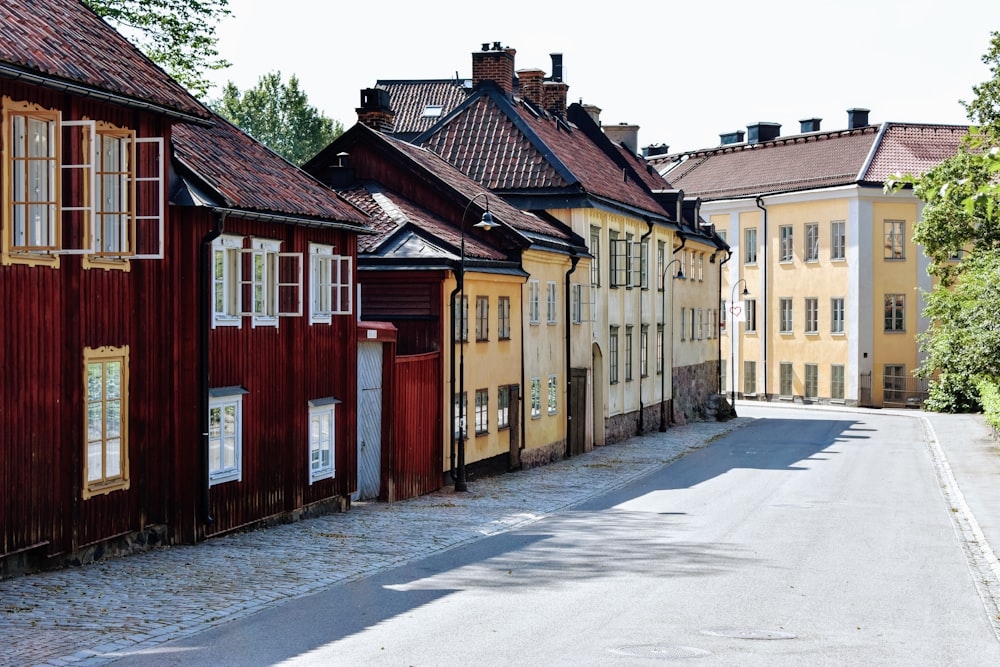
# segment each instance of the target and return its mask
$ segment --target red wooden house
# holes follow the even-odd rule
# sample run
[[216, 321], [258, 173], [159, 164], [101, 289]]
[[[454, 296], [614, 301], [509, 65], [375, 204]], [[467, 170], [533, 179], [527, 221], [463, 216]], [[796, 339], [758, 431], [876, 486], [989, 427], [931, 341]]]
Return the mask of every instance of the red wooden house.
[[[352, 437], [351, 417], [331, 406], [353, 403], [354, 317], [350, 313], [355, 235], [365, 219], [305, 175], [219, 120], [77, 0], [6, 0], [0, 6], [0, 216], [0, 416], [0, 577], [24, 569], [80, 562], [154, 543], [192, 540], [261, 519], [326, 504], [342, 505], [351, 485], [351, 456], [337, 448]], [[179, 201], [195, 192], [197, 206], [168, 206], [172, 180]], [[215, 277], [221, 247], [223, 277]], [[209, 311], [222, 293], [223, 310]], [[185, 180], [171, 179], [172, 166]]]
[[[357, 320], [355, 300], [356, 238], [368, 219], [336, 194], [219, 117], [213, 126], [177, 125], [173, 133], [174, 165], [171, 199], [185, 281], [174, 296], [182, 313], [190, 313], [188, 333], [198, 335], [179, 362], [185, 378], [198, 378], [180, 400], [184, 433], [202, 433], [201, 425], [208, 423], [208, 433], [197, 449], [182, 450], [177, 462], [177, 499], [198, 500], [197, 521], [183, 523], [186, 539], [223, 532], [274, 517], [345, 508], [356, 485], [355, 440]], [[198, 299], [207, 294], [208, 308]]]

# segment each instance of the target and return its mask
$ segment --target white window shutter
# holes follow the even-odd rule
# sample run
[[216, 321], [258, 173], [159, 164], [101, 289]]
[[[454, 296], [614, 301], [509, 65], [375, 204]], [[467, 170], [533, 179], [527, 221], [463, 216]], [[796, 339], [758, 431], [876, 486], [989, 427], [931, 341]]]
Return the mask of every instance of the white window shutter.
[[165, 227], [165, 189], [166, 185], [164, 140], [161, 136], [149, 138], [136, 138], [133, 153], [134, 164], [133, 211], [130, 248], [131, 254], [126, 255], [131, 259], [164, 259]]
[[67, 155], [67, 147], [71, 145], [80, 146], [83, 161], [76, 163], [62, 162], [63, 192], [76, 192], [76, 199], [64, 198], [61, 208], [64, 238], [69, 227], [68, 223], [75, 212], [80, 214], [80, 245], [75, 248], [67, 248], [61, 238], [62, 248], [53, 252], [59, 254], [90, 254], [96, 252], [96, 204], [94, 194], [96, 190], [96, 158], [95, 121], [90, 120], [62, 121], [63, 134], [62, 138], [63, 158]]

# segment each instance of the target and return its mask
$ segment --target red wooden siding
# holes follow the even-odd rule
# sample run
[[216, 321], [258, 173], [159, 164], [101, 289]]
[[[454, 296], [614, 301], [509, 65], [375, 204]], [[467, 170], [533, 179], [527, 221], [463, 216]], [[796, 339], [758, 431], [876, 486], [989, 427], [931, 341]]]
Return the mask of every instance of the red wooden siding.
[[398, 500], [417, 496], [442, 488], [441, 464], [442, 460], [441, 356], [439, 352], [396, 357], [393, 426], [392, 475], [394, 487], [394, 497]]

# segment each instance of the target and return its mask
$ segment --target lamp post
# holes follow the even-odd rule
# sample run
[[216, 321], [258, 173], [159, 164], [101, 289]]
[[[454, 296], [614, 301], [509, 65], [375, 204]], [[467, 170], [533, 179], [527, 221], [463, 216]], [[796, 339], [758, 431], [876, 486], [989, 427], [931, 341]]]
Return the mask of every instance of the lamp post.
[[[659, 432], [667, 431], [665, 410], [666, 398], [665, 389], [667, 372], [670, 371], [672, 380], [672, 360], [673, 320], [671, 312], [670, 326], [667, 330], [667, 272], [672, 265], [676, 264], [680, 267], [678, 273], [670, 279], [670, 298], [669, 302], [672, 309], [674, 303], [673, 294], [673, 278], [684, 278], [682, 263], [680, 259], [673, 259], [662, 268], [661, 283], [663, 287], [663, 326], [664, 334], [670, 333], [667, 337], [668, 343], [662, 353], [660, 420]], [[670, 352], [670, 365], [667, 364], [667, 352], [668, 348]]]
[[[730, 334], [731, 342], [730, 374], [731, 378], [731, 398], [732, 406], [735, 411], [735, 400], [736, 396], [735, 389], [735, 373], [736, 369], [735, 348], [735, 341], [739, 328], [739, 323], [734, 318], [730, 318], [733, 326]], [[740, 295], [744, 296], [749, 295], [746, 285], [746, 280], [741, 278], [734, 285], [731, 291], [730, 310], [732, 316], [732, 306], [734, 302], [736, 290], [742, 282], [745, 287]]]
[[[480, 221], [473, 226], [489, 232], [496, 224], [489, 210], [489, 200], [486, 193], [482, 192], [471, 198], [464, 209], [460, 225], [461, 235], [459, 270], [456, 277], [457, 285], [451, 296], [452, 327], [451, 364], [453, 398], [452, 403], [452, 421], [454, 431], [452, 445], [452, 469], [451, 474], [454, 481], [454, 491], [459, 492], [467, 491], [467, 483], [465, 463], [465, 442], [467, 401], [462, 399], [465, 393], [464, 380], [464, 362], [465, 332], [467, 328], [467, 318], [465, 308], [464, 282], [466, 257], [465, 248], [466, 233], [465, 222], [469, 210], [477, 198], [484, 197], [485, 209]], [[459, 388], [455, 395], [455, 348], [456, 342], [460, 343], [458, 376]], [[461, 312], [456, 307], [455, 295], [461, 296], [459, 300]], [[454, 406], [461, 400], [456, 416]], [[455, 459], [457, 449], [457, 465]]]

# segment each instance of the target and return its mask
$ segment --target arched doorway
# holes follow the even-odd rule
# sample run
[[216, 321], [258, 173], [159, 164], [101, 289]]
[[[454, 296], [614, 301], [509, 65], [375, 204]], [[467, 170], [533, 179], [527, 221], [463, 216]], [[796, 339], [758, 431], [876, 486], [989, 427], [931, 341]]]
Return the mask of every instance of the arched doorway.
[[601, 446], [605, 444], [605, 377], [603, 359], [603, 355], [598, 343], [592, 345], [593, 355], [592, 365], [593, 371], [592, 411], [593, 419], [593, 441], [595, 446]]

